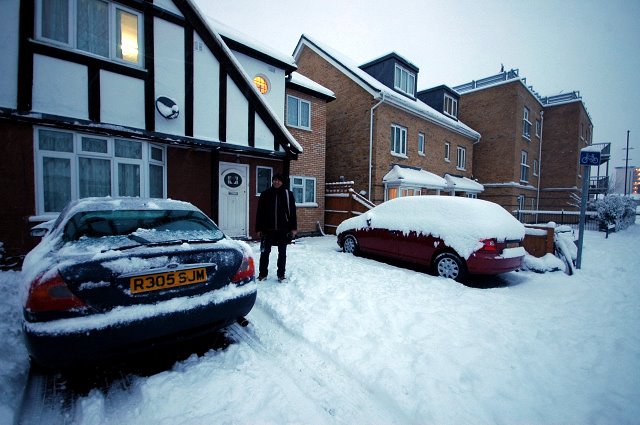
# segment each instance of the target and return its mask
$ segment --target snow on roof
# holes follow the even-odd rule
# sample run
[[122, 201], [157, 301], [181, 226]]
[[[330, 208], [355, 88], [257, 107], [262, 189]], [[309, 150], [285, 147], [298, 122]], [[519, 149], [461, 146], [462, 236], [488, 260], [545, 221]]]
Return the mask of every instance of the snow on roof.
[[402, 167], [398, 165], [395, 165], [383, 178], [383, 182], [388, 184], [393, 183], [413, 184], [423, 187], [434, 189], [443, 189], [446, 187], [447, 183], [445, 179], [430, 172], [420, 169], [421, 170], [410, 168]]
[[483, 200], [449, 196], [428, 195], [396, 198], [381, 204], [366, 213], [343, 221], [336, 230], [337, 234], [352, 229], [379, 228], [406, 233], [414, 231], [420, 234], [430, 234], [443, 240], [445, 244], [453, 249], [466, 259], [482, 246], [481, 240], [495, 237], [498, 241], [523, 239], [525, 235], [525, 226], [498, 204]]
[[476, 192], [480, 192], [484, 191], [484, 186], [477, 182], [466, 177], [462, 177], [454, 176], [446, 173], [444, 177], [447, 183], [447, 189], [453, 189], [457, 191]]
[[[251, 49], [262, 53], [285, 64], [294, 68], [298, 68], [292, 56], [279, 52], [246, 34], [243, 33], [209, 16], [205, 16], [207, 23], [213, 28], [222, 36], [230, 39]], [[198, 2], [202, 0], [194, 0]]]
[[290, 82], [299, 86], [304, 87], [315, 92], [325, 95], [325, 96], [335, 98], [335, 93], [329, 89], [299, 73], [294, 71], [290, 76]]
[[361, 69], [350, 59], [338, 52], [330, 48], [303, 34], [295, 50], [294, 55], [297, 59], [302, 44], [305, 44], [320, 54], [333, 64], [344, 73], [368, 91], [372, 96], [410, 111], [429, 121], [433, 122], [465, 136], [474, 139], [479, 140], [481, 134], [463, 123], [450, 118], [440, 113], [418, 99], [412, 99], [400, 94], [382, 83]]

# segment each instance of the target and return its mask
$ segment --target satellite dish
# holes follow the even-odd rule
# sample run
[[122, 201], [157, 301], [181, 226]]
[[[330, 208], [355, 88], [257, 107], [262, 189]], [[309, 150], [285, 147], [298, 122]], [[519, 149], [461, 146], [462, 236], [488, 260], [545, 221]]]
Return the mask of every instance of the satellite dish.
[[161, 96], [157, 98], [155, 103], [157, 111], [166, 119], [174, 119], [178, 117], [179, 113], [179, 108], [175, 101], [165, 96]]

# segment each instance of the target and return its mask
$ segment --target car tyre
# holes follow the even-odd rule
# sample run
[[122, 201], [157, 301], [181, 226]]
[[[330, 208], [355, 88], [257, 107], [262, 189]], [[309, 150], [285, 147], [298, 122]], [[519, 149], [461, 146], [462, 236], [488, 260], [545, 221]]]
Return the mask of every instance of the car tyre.
[[436, 275], [441, 277], [450, 278], [458, 281], [466, 276], [466, 272], [463, 260], [456, 254], [445, 252], [436, 256], [433, 267]]
[[359, 248], [357, 240], [355, 236], [351, 235], [347, 235], [344, 239], [343, 246], [343, 252], [348, 253], [355, 255], [357, 255], [359, 251]]

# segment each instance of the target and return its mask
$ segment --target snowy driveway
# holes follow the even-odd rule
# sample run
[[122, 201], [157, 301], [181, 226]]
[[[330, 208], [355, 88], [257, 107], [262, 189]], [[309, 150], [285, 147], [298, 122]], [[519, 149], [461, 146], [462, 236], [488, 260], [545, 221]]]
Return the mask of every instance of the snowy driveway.
[[[289, 249], [288, 282], [279, 285], [274, 279], [260, 284], [257, 305], [248, 317], [252, 324], [248, 328], [232, 327], [230, 334], [237, 342], [226, 349], [192, 357], [155, 376], [134, 379], [129, 389], [94, 390], [78, 401], [67, 415], [69, 423], [96, 424], [209, 424], [213, 423], [398, 424], [426, 423], [449, 424], [514, 424], [637, 423], [640, 416], [640, 339], [636, 328], [640, 321], [640, 264], [636, 250], [640, 245], [640, 225], [604, 238], [604, 233], [586, 232], [583, 268], [571, 277], [561, 273], [514, 272], [501, 277], [501, 286], [479, 289], [368, 259], [339, 253], [333, 236], [303, 239]], [[0, 423], [10, 423], [24, 378], [25, 353], [12, 319], [0, 329], [0, 336], [14, 346], [2, 348], [3, 371], [0, 375]], [[19, 273], [1, 273], [0, 288], [17, 281]], [[0, 312], [4, 316], [16, 309], [3, 300]]]

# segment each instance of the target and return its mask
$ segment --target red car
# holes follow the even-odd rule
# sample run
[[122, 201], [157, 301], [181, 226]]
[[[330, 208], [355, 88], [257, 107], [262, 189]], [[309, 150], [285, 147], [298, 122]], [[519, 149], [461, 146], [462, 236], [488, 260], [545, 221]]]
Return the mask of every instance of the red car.
[[337, 228], [337, 244], [348, 254], [366, 253], [426, 266], [439, 276], [460, 280], [467, 274], [497, 274], [516, 270], [521, 266], [525, 253], [522, 243], [525, 233], [524, 226], [503, 208], [497, 204], [483, 200], [446, 196], [416, 196], [397, 198], [386, 202], [359, 216], [345, 220]]

